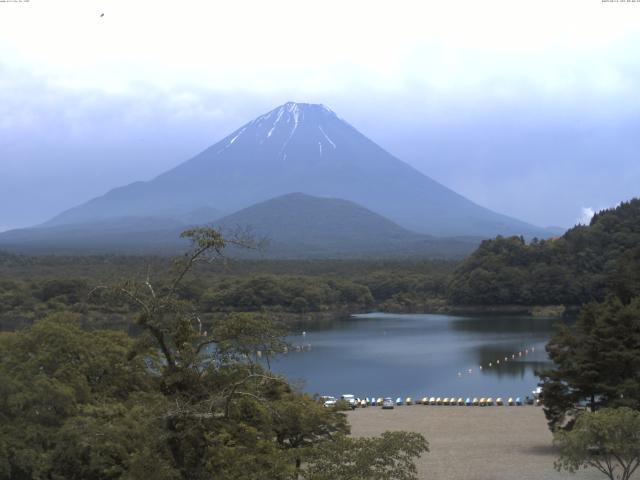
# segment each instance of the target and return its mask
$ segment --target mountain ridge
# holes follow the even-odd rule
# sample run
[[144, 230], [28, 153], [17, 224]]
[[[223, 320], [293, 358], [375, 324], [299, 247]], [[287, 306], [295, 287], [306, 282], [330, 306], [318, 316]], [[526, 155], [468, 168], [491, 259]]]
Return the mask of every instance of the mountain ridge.
[[58, 225], [83, 222], [126, 215], [145, 216], [179, 216], [187, 211], [210, 206], [229, 213], [290, 192], [301, 192], [314, 196], [340, 198], [352, 201], [386, 217], [405, 228], [430, 235], [445, 236], [459, 235], [486, 236], [517, 234], [528, 236], [549, 236], [544, 229], [485, 209], [439, 183], [387, 152], [323, 105], [288, 102], [252, 120], [190, 159], [147, 182], [137, 182], [114, 189], [101, 196], [59, 214], [44, 225]]
[[[460, 257], [467, 255], [479, 244], [480, 239], [441, 239], [412, 232], [396, 224], [384, 217], [353, 202], [343, 199], [314, 197], [300, 192], [293, 192], [253, 205], [213, 222], [213, 226], [223, 232], [241, 230], [248, 225], [257, 239], [265, 238], [268, 242], [266, 250], [256, 255], [281, 258], [351, 258], [377, 256], [390, 257], [412, 257], [427, 256], [431, 258]], [[233, 252], [247, 257], [246, 252], [237, 251]]]
[[[267, 241], [266, 248], [257, 251], [229, 248], [233, 257], [293, 259], [312, 258], [397, 258], [401, 257], [446, 258], [467, 256], [478, 244], [479, 238], [442, 239], [411, 232], [374, 212], [350, 201], [332, 198], [321, 198], [294, 192], [261, 202], [216, 220], [203, 222], [227, 235], [232, 235], [239, 231]], [[181, 231], [204, 224], [186, 224], [174, 219], [171, 223], [161, 218], [131, 216], [80, 224], [72, 224], [17, 230], [0, 235], [0, 247], [12, 251], [46, 253], [77, 253], [90, 254], [112, 252], [133, 254], [150, 253], [174, 255], [188, 247], [188, 241], [180, 238]]]

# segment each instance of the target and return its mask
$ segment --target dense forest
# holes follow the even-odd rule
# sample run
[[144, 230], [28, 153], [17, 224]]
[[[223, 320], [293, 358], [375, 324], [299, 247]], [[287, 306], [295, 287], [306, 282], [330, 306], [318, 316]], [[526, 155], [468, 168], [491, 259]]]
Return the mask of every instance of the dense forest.
[[[339, 406], [327, 408], [315, 398], [297, 391], [258, 361], [259, 353], [283, 351], [285, 330], [268, 315], [231, 314], [215, 322], [205, 331], [197, 304], [184, 289], [197, 263], [218, 258], [225, 244], [219, 233], [208, 229], [190, 232], [194, 249], [174, 262], [157, 283], [151, 276], [108, 281], [88, 292], [98, 300], [85, 301], [87, 283], [71, 279], [44, 280], [34, 285], [24, 279], [25, 297], [13, 303], [36, 298], [41, 311], [58, 308], [48, 304], [59, 304], [59, 312], [49, 314], [18, 330], [0, 333], [0, 479], [15, 480], [48, 479], [125, 479], [192, 480], [217, 478], [232, 479], [326, 480], [336, 478], [359, 480], [414, 480], [416, 476], [415, 458], [429, 449], [421, 434], [406, 432], [385, 432], [380, 437], [349, 438], [349, 426]], [[86, 329], [87, 314], [75, 311], [89, 306], [106, 311], [126, 311], [139, 333], [134, 336], [114, 330]], [[11, 287], [8, 295], [21, 290]]]
[[[640, 293], [640, 200], [636, 199], [595, 215], [589, 226], [576, 226], [561, 237], [527, 242], [521, 237], [501, 237], [483, 242], [475, 253], [462, 262], [431, 260], [414, 261], [404, 260], [227, 260], [218, 264], [205, 264], [194, 267], [195, 275], [182, 283], [178, 293], [182, 299], [196, 303], [205, 321], [234, 312], [269, 312], [291, 321], [365, 311], [374, 309], [393, 312], [453, 310], [467, 306], [546, 305], [581, 305], [590, 301], [602, 301], [608, 293], [614, 293], [624, 301]], [[166, 273], [171, 261], [165, 257], [108, 255], [94, 256], [26, 256], [0, 252], [0, 329], [9, 330], [26, 326], [49, 314], [64, 311], [82, 314], [84, 325], [96, 328], [130, 328], [131, 312], [129, 306], [106, 299], [94, 288], [119, 278], [143, 279], [149, 276], [161, 285], [168, 280]]]
[[[530, 305], [581, 305], [594, 301], [606, 303], [586, 305], [574, 329], [557, 333], [548, 348], [557, 367], [544, 373], [545, 412], [552, 427], [576, 415], [575, 403], [591, 396], [606, 407], [637, 400], [637, 383], [629, 383], [637, 370], [637, 297], [640, 293], [640, 199], [597, 214], [588, 226], [576, 226], [560, 238], [527, 242], [519, 236], [485, 241], [471, 257], [458, 264], [445, 261], [232, 261], [222, 257], [217, 231], [193, 231], [194, 248], [189, 255], [172, 260], [153, 256], [24, 256], [0, 252], [0, 478], [158, 478], [173, 479], [222, 478], [268, 478], [323, 480], [331, 478], [372, 479], [415, 479], [414, 459], [429, 449], [423, 436], [405, 432], [387, 432], [380, 437], [355, 439], [348, 436], [349, 427], [341, 411], [323, 408], [317, 399], [297, 391], [257, 361], [258, 351], [276, 353], [284, 348], [287, 331], [294, 322], [375, 309], [391, 311], [428, 311], [459, 306]], [[624, 357], [628, 368], [612, 381], [609, 361], [597, 366], [604, 380], [594, 384], [592, 363], [576, 371], [574, 357], [564, 355], [580, 334], [580, 346], [599, 353], [609, 348], [611, 358]], [[205, 260], [209, 252], [217, 262], [189, 260]], [[574, 348], [581, 358], [593, 358]]]
[[[279, 315], [283, 320], [298, 321], [307, 317], [317, 319], [319, 315], [332, 316], [376, 309], [395, 311], [424, 310], [443, 303], [450, 274], [455, 264], [447, 261], [296, 261], [229, 261], [219, 263], [195, 265], [193, 276], [183, 281], [178, 292], [181, 299], [195, 303], [205, 322], [233, 312], [267, 312]], [[28, 256], [0, 253], [0, 329], [11, 330], [29, 325], [46, 315], [65, 311], [81, 314], [84, 325], [94, 328], [131, 328], [131, 310], [128, 305], [105, 297], [96, 287], [121, 278], [144, 279], [148, 277], [161, 285], [170, 280], [166, 273], [172, 262], [167, 258], [150, 256]]]
[[592, 301], [602, 301], [608, 293], [614, 293], [624, 300], [640, 293], [640, 199], [634, 199], [615, 208], [596, 213], [588, 226], [578, 225], [568, 231], [561, 237], [544, 240], [535, 239], [528, 243], [521, 237], [500, 237], [482, 242], [477, 251], [456, 267], [449, 285], [448, 298], [451, 303], [461, 305], [559, 305], [579, 305]]

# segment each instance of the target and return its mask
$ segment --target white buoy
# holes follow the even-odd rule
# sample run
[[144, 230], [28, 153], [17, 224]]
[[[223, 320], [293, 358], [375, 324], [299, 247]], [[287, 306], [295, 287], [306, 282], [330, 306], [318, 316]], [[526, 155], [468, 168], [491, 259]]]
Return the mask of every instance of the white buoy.
[[483, 368], [480, 364], [479, 369], [480, 370], [484, 369]]

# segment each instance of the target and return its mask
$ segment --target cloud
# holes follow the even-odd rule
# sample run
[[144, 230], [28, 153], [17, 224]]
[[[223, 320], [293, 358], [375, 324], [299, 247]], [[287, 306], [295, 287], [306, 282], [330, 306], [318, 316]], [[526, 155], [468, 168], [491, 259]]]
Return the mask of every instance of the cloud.
[[577, 223], [583, 225], [589, 225], [592, 218], [595, 214], [595, 212], [593, 208], [589, 207], [582, 207], [580, 217], [577, 219]]
[[174, 2], [111, 0], [59, 0], [55, 2], [34, 2], [27, 8], [4, 8], [0, 20], [0, 58], [48, 77], [55, 84], [79, 89], [98, 88], [106, 92], [145, 91], [149, 86], [169, 89], [183, 84], [225, 92], [249, 92], [265, 94], [300, 88], [307, 93], [324, 95], [373, 88], [384, 93], [420, 89], [427, 95], [447, 96], [476, 95], [513, 98], [530, 89], [561, 98], [569, 94], [578, 98], [635, 92], [634, 70], [638, 56], [640, 8], [621, 10], [599, 2], [543, 0], [528, 2], [459, 0], [455, 2], [398, 0], [391, 8], [387, 2], [327, 0], [309, 16], [307, 3], [298, 0], [217, 2], [194, 0]]
[[63, 210], [124, 184], [151, 178], [197, 154], [248, 121], [288, 100], [324, 103], [368, 137], [414, 167], [481, 205], [538, 225], [572, 226], [586, 198], [595, 206], [611, 205], [636, 195], [640, 169], [638, 161], [640, 117], [638, 110], [628, 114], [632, 98], [622, 102], [592, 97], [590, 102], [558, 101], [531, 94], [499, 101], [489, 98], [451, 98], [421, 95], [418, 87], [408, 92], [378, 92], [371, 86], [349, 93], [318, 94], [295, 88], [272, 94], [224, 91], [185, 84], [165, 89], [149, 87], [136, 92], [106, 92], [98, 87], [81, 89], [53, 84], [48, 77], [0, 64], [0, 170], [0, 224], [24, 226], [43, 221]]
[[599, 2], [543, 0], [529, 2], [460, 0], [455, 2], [398, 0], [391, 8], [386, 2], [327, 0], [310, 15], [308, 3], [300, 0], [215, 2], [196, 0], [173, 2], [110, 0], [61, 0], [3, 7], [0, 28], [0, 224], [25, 226], [124, 183], [151, 178], [197, 153], [246, 122], [288, 100], [326, 104], [370, 138], [416, 168], [484, 206], [541, 225], [571, 225], [586, 198], [593, 205], [609, 205], [637, 194], [640, 175], [639, 151], [640, 99], [636, 86], [640, 80], [640, 9]]

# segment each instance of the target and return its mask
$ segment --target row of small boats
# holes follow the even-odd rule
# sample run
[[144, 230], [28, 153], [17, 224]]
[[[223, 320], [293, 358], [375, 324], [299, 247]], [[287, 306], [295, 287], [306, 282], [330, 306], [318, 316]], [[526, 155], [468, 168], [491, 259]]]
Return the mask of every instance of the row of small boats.
[[[491, 397], [469, 397], [465, 398], [459, 397], [423, 397], [414, 401], [411, 397], [404, 398], [398, 397], [395, 401], [396, 406], [417, 404], [422, 405], [455, 406], [521, 406], [525, 404], [532, 405], [540, 405], [540, 400], [537, 398], [526, 397], [524, 401], [519, 397], [511, 397], [504, 399], [500, 397], [495, 398]], [[356, 402], [357, 407], [376, 406], [391, 407], [388, 396], [386, 399], [381, 398], [368, 398], [360, 399]]]

